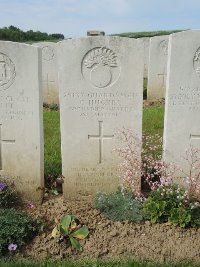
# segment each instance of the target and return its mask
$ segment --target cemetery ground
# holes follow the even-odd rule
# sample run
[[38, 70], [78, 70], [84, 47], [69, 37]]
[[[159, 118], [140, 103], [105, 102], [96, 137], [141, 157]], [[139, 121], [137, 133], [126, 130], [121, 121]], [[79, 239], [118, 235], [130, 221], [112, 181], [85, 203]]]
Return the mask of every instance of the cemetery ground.
[[[138, 266], [199, 266], [200, 258], [200, 228], [182, 228], [170, 225], [168, 223], [154, 224], [148, 221], [137, 223], [131, 222], [127, 220], [123, 221], [114, 221], [106, 218], [99, 210], [95, 209], [94, 199], [86, 198], [81, 198], [71, 201], [64, 201], [62, 194], [59, 194], [62, 182], [61, 171], [60, 141], [59, 120], [59, 111], [47, 111], [46, 108], [44, 112], [45, 154], [45, 176], [48, 187], [43, 204], [26, 207], [25, 211], [29, 213], [35, 218], [43, 218], [44, 222], [44, 231], [39, 234], [29, 243], [20, 250], [15, 252], [10, 256], [15, 259], [9, 263], [8, 260], [0, 261], [0, 266], [4, 267], [43, 266], [49, 267], [58, 266], [92, 266], [109, 266], [121, 267]], [[77, 251], [70, 246], [63, 243], [56, 243], [52, 238], [51, 234], [52, 230], [55, 226], [55, 220], [59, 220], [64, 214], [73, 214], [80, 220], [81, 224], [87, 226], [89, 230], [89, 236], [80, 242], [83, 248], [82, 252]], [[162, 137], [163, 129], [163, 123], [164, 107], [162, 103], [152, 105], [146, 102], [143, 115], [143, 132], [147, 135], [152, 136], [156, 134]], [[45, 261], [46, 257], [54, 260], [58, 260], [58, 263]], [[70, 260], [68, 263], [60, 262], [60, 260]], [[131, 258], [137, 259], [139, 261], [127, 260]], [[183, 263], [186, 261], [192, 261], [195, 263]], [[41, 260], [40, 264], [35, 260]], [[20, 259], [25, 257], [26, 261]], [[78, 263], [72, 260], [78, 260]]]

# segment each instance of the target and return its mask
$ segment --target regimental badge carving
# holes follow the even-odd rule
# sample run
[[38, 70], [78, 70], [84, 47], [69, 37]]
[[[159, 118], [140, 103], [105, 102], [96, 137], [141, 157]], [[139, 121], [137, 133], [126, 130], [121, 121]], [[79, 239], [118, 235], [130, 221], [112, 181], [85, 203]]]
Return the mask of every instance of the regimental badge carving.
[[53, 59], [54, 57], [54, 53], [55, 55], [54, 50], [53, 48], [49, 46], [46, 46], [42, 48], [42, 57], [44, 60], [49, 61]]
[[195, 53], [193, 60], [193, 64], [195, 72], [200, 76], [200, 46]]
[[13, 63], [10, 58], [6, 55], [2, 53], [0, 53], [0, 91], [4, 90], [10, 87], [11, 85], [14, 81], [16, 74], [15, 67]]
[[159, 47], [163, 55], [168, 55], [168, 41], [164, 40], [159, 43]]
[[98, 48], [94, 48], [87, 53], [83, 59], [82, 64], [82, 73], [84, 78], [91, 83], [94, 87], [101, 88], [105, 88], [112, 85], [113, 84], [117, 81], [120, 75], [121, 68], [120, 67], [120, 63], [118, 58], [114, 52], [112, 50], [105, 47], [96, 47]]

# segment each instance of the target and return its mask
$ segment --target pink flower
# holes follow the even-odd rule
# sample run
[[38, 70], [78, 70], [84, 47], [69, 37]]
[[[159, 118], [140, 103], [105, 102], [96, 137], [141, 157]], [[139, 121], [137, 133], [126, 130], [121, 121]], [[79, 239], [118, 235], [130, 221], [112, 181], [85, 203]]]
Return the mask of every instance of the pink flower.
[[33, 209], [35, 206], [34, 204], [30, 202], [30, 203], [27, 204], [27, 208]]
[[10, 244], [9, 244], [8, 249], [11, 253], [11, 251], [16, 251], [17, 247], [17, 245], [12, 243]]

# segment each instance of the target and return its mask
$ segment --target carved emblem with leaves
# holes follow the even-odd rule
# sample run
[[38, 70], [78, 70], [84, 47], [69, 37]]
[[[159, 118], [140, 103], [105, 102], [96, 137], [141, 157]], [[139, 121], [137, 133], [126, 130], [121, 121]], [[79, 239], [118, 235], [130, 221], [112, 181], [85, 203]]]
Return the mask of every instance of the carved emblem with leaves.
[[95, 48], [90, 51], [89, 52], [85, 57], [83, 63], [86, 68], [90, 69], [90, 80], [94, 86], [101, 88], [109, 86], [112, 83], [113, 75], [112, 69], [118, 67], [118, 63], [116, 54], [111, 50], [105, 47], [98, 47], [100, 48]]

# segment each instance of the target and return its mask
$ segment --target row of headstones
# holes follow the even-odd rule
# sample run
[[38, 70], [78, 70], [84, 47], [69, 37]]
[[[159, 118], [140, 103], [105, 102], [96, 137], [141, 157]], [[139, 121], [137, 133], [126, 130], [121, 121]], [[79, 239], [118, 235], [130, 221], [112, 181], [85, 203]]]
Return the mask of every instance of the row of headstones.
[[[118, 169], [120, 161], [113, 151], [118, 145], [115, 133], [116, 129], [128, 128], [132, 130], [141, 142], [142, 132], [143, 74], [144, 64], [144, 53], [141, 40], [115, 37], [91, 37], [79, 39], [68, 40], [58, 43], [57, 50], [60, 96], [61, 143], [62, 149], [62, 173], [64, 177], [64, 197], [75, 197], [79, 194], [86, 195], [100, 191], [111, 191], [116, 189], [120, 183]], [[14, 179], [17, 189], [23, 193], [25, 198], [40, 202], [43, 194], [44, 180], [43, 136], [42, 81], [41, 73], [42, 59], [41, 49], [30, 45], [0, 41], [0, 178], [9, 179]], [[200, 66], [200, 31], [194, 30], [171, 35], [169, 39], [169, 53], [164, 132], [164, 157], [166, 161], [179, 163], [187, 172], [187, 166], [180, 159], [187, 147], [191, 144], [198, 146], [200, 137], [200, 125], [198, 120], [200, 112], [200, 102], [198, 98], [200, 94], [199, 80]], [[134, 178], [136, 182], [135, 187], [140, 189], [140, 175], [138, 171]], [[141, 157], [141, 148], [138, 144], [136, 149], [139, 163]], [[52, 55], [48, 51], [47, 55]]]
[[[147, 95], [147, 99], [153, 101], [165, 98], [166, 80], [167, 72], [168, 46], [169, 36], [159, 36], [151, 38], [141, 38], [141, 45], [144, 51], [143, 56], [144, 70], [143, 77], [148, 79]], [[50, 42], [42, 42], [33, 44], [42, 48], [42, 78], [43, 96], [43, 102], [50, 105], [55, 104], [59, 105], [59, 92], [58, 77], [57, 58], [57, 54], [56, 50], [57, 44]]]

